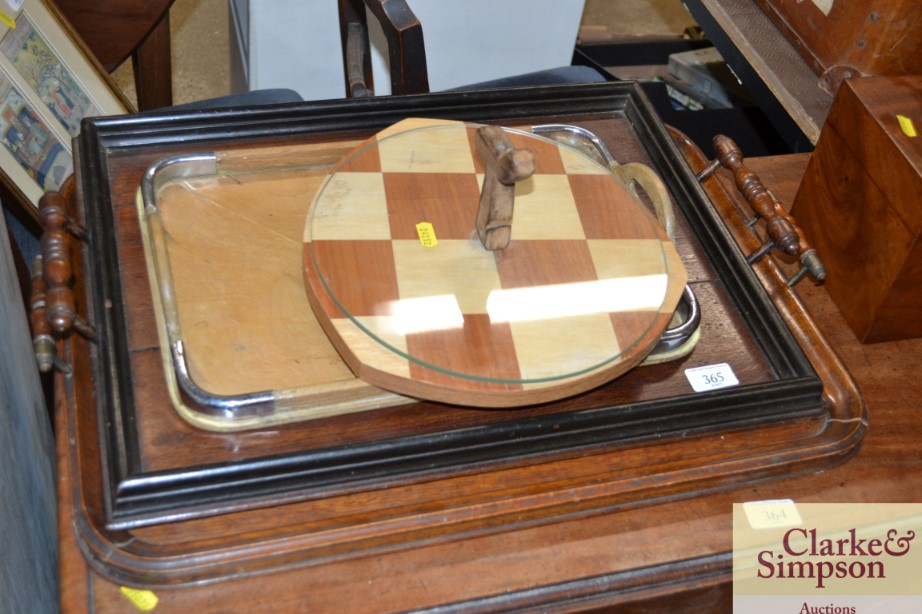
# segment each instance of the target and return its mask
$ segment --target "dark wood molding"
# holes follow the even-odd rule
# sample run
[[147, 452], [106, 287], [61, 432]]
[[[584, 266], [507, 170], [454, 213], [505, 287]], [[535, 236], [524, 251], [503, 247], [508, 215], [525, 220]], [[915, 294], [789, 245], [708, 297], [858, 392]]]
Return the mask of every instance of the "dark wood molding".
[[[77, 146], [82, 211], [92, 239], [81, 253], [78, 307], [90, 315], [100, 332], [96, 346], [73, 335], [63, 350], [73, 360], [74, 378], [59, 377], [59, 408], [71, 446], [64, 457], [73, 472], [73, 525], [83, 553], [100, 575], [131, 584], [167, 585], [216, 580], [250, 570], [285, 569], [519, 529], [674, 500], [785, 475], [823, 470], [843, 462], [857, 450], [865, 430], [864, 406], [851, 379], [824, 341], [779, 272], [767, 261], [752, 269], [745, 262], [747, 228], [715, 178], [700, 186], [694, 174], [704, 155], [661, 124], [635, 85], [605, 84], [296, 104], [281, 108], [213, 111], [95, 119], [86, 124]], [[703, 295], [720, 313], [735, 314], [729, 331], [712, 328], [719, 351], [749, 352], [761, 381], [700, 395], [658, 394], [647, 389], [657, 381], [683, 377], [676, 367], [658, 366], [562, 403], [507, 412], [477, 412], [427, 403], [365, 414], [360, 424], [335, 419], [272, 429], [277, 437], [269, 444], [240, 434], [205, 434], [180, 421], [166, 399], [134, 204], [139, 178], [149, 164], [171, 153], [312, 142], [361, 136], [409, 115], [519, 124], [568, 121], [597, 131], [621, 161], [645, 160], [660, 172], [682, 214], [681, 250]], [[154, 443], [142, 431], [156, 423], [160, 434]], [[232, 526], [251, 527], [245, 540]]]

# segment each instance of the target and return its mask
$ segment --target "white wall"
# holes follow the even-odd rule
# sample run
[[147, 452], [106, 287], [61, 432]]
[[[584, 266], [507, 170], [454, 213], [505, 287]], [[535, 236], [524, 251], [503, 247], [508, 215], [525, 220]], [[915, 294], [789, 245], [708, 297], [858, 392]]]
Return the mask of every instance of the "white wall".
[[[585, 0], [407, 0], [423, 26], [431, 90], [437, 91], [488, 80], [562, 66], [570, 64]], [[232, 15], [247, 34], [233, 53], [243, 53], [248, 90], [282, 87], [295, 89], [306, 99], [339, 98], [345, 96], [336, 2], [332, 0], [230, 0]], [[373, 52], [372, 56], [376, 94], [390, 94], [386, 46], [380, 29], [374, 19], [369, 18]]]
[[[583, 10], [584, 0], [407, 0], [423, 27], [431, 91], [438, 91], [490, 80], [569, 65], [576, 41]], [[376, 94], [382, 95], [390, 93], [386, 43], [380, 28], [374, 20], [369, 19], [373, 53], [372, 57]]]

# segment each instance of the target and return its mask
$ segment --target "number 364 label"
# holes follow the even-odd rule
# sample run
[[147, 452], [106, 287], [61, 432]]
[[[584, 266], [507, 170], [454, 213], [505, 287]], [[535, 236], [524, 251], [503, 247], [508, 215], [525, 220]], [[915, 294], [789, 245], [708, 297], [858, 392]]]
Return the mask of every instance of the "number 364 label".
[[723, 388], [738, 385], [739, 381], [729, 365], [725, 363], [711, 365], [693, 368], [685, 370], [685, 374], [692, 387], [695, 392], [701, 392]]

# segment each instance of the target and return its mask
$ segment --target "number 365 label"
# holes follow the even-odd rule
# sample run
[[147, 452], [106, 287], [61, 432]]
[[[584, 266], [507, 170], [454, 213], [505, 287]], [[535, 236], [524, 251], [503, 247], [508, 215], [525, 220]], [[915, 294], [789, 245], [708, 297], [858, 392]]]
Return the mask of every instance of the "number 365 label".
[[722, 362], [721, 364], [711, 365], [693, 368], [685, 370], [685, 374], [692, 387], [695, 392], [701, 392], [739, 385], [739, 381], [728, 364]]

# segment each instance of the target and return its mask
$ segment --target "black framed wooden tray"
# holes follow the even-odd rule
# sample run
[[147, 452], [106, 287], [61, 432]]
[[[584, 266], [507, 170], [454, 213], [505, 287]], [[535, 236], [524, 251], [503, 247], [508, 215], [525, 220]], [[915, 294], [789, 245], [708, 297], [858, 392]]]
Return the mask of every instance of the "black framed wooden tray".
[[[292, 276], [302, 221], [308, 219], [314, 193], [353, 194], [360, 204], [344, 223], [367, 234], [371, 221], [363, 208], [384, 176], [361, 171], [354, 175], [355, 190], [344, 192], [342, 180], [327, 184], [332, 160], [356, 145], [350, 140], [286, 149], [282, 167], [273, 150], [248, 157], [246, 165], [234, 164], [232, 157], [211, 152], [168, 156], [146, 169], [138, 195], [138, 213], [170, 395], [178, 412], [197, 427], [222, 431], [251, 429], [413, 402], [411, 398], [377, 387], [346, 364], [329, 337], [331, 333], [305, 305], [306, 281]], [[675, 285], [676, 296], [660, 317], [666, 331], [647, 330], [658, 310], [627, 311], [614, 303], [630, 306], [662, 280], [643, 267], [667, 267], [666, 254], [679, 275], [685, 275], [674, 246], [637, 238], [649, 229], [674, 235], [674, 211], [661, 183], [652, 184], [650, 167], [618, 163], [596, 136], [582, 128], [560, 124], [527, 126], [516, 137], [542, 146], [545, 157], [558, 158], [565, 151], [573, 178], [546, 160], [546, 174], [523, 185], [522, 232], [541, 240], [524, 243], [519, 233], [512, 252], [502, 256], [507, 277], [516, 273], [541, 286], [540, 322], [533, 322], [534, 314], [512, 320], [495, 311], [490, 318], [499, 330], [470, 357], [473, 370], [517, 374], [492, 384], [481, 376], [438, 376], [433, 380], [450, 387], [443, 402], [467, 406], [460, 390], [488, 392], [486, 398], [513, 407], [548, 402], [546, 390], [570, 386], [571, 373], [582, 371], [602, 382], [613, 379], [605, 370], [626, 371], [631, 363], [653, 364], [686, 357], [700, 338], [700, 310], [693, 289], [680, 281]], [[449, 314], [460, 298], [469, 308], [478, 295], [492, 300], [518, 296], [524, 291], [509, 292], [510, 280], [500, 286], [495, 270], [486, 275], [483, 263], [499, 259], [472, 239], [477, 176], [465, 173], [435, 173], [431, 162], [424, 164], [419, 176], [437, 186], [442, 180], [465, 186], [467, 195], [448, 201], [470, 212], [469, 218], [448, 216], [439, 205], [436, 189], [427, 198], [406, 191], [411, 211], [425, 203], [427, 219], [438, 219], [440, 238], [429, 248], [415, 240], [399, 242], [404, 282], [398, 285], [411, 296], [398, 305], [391, 298], [377, 309], [413, 310], [413, 319], [375, 316], [374, 322], [408, 328], [425, 321], [431, 331], [411, 335], [417, 345], [425, 338], [441, 354], [452, 354], [431, 336], [442, 334], [456, 340], [481, 337], [473, 332], [460, 334], [456, 323], [433, 329], [433, 313]], [[599, 183], [619, 188], [620, 206], [605, 198], [576, 211], [570, 185]], [[528, 331], [533, 331], [540, 360], [522, 363], [503, 350], [507, 331], [522, 334], [514, 346], [528, 348]], [[650, 337], [652, 348], [605, 336], [616, 331], [609, 322]], [[391, 345], [379, 358], [397, 374], [407, 370]], [[580, 265], [619, 275], [623, 280], [590, 281]], [[630, 238], [621, 245], [603, 241], [604, 227], [615, 228]], [[636, 199], [645, 181], [654, 196], [653, 211]], [[351, 274], [342, 276], [346, 288], [363, 288], [365, 283]], [[603, 300], [624, 314], [591, 313]], [[450, 137], [465, 123], [439, 123]], [[547, 242], [562, 227], [567, 234], [566, 243]], [[485, 312], [470, 317], [470, 326], [479, 332]], [[539, 247], [557, 249], [552, 257], [541, 258]], [[561, 278], [576, 275], [582, 283], [561, 284]], [[463, 226], [451, 234], [447, 224], [455, 219]], [[527, 403], [519, 400], [523, 392], [540, 397]], [[584, 344], [574, 343], [573, 332], [583, 331]], [[640, 224], [628, 222], [630, 212], [641, 216]], [[592, 230], [576, 224], [581, 215]], [[368, 259], [368, 267], [379, 267], [378, 259]], [[552, 364], [566, 369], [554, 376]], [[418, 232], [408, 222], [403, 232]], [[616, 212], [623, 217], [598, 219]], [[434, 266], [448, 267], [441, 276]]]
[[[89, 120], [78, 139], [76, 216], [88, 228], [89, 239], [75, 250], [77, 308], [96, 328], [95, 343], [73, 333], [58, 345], [72, 372], [57, 377], [66, 411], [74, 494], [74, 530], [88, 560], [104, 574], [140, 585], [197, 582], [362, 554], [660, 501], [784, 474], [821, 469], [854, 453], [864, 430], [864, 407], [849, 377], [812, 326], [784, 279], [767, 259], [752, 270], [737, 243], [748, 231], [724, 193], [722, 205], [696, 179], [687, 157], [691, 146], [661, 125], [636, 85], [618, 83], [443, 94]], [[514, 409], [475, 409], [417, 401], [386, 404], [366, 411], [285, 424], [250, 424], [246, 430], [205, 430], [179, 416], [168, 390], [136, 203], [137, 190], [146, 169], [165, 157], [208, 150], [222, 155], [227, 169], [266, 168], [269, 159], [281, 170], [332, 142], [355, 141], [408, 116], [518, 125], [561, 122], [584, 127], [600, 137], [619, 161], [644, 163], [655, 168], [668, 187], [677, 210], [676, 245], [701, 305], [701, 338], [693, 352], [680, 360], [638, 368], [611, 383], [562, 401]], [[739, 385], [695, 393], [686, 371], [728, 364]]]

